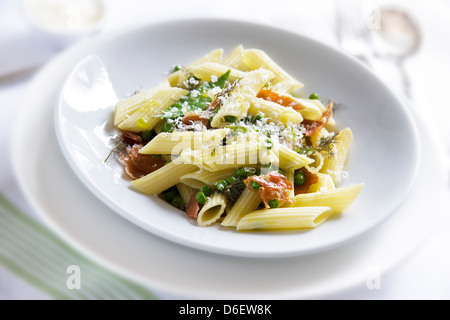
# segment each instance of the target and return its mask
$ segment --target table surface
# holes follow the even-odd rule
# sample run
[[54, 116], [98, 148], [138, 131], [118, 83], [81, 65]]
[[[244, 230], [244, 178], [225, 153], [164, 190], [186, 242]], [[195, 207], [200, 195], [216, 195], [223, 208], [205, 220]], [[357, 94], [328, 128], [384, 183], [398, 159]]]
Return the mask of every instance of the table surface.
[[[326, 0], [316, 1], [288, 1], [284, 0], [272, 1], [178, 1], [108, 0], [108, 15], [102, 32], [112, 32], [129, 26], [187, 17], [221, 17], [254, 21], [283, 28], [309, 36], [333, 46], [338, 46], [335, 29], [336, 2]], [[376, 9], [379, 5], [392, 4], [406, 7], [415, 15], [421, 27], [424, 41], [418, 53], [409, 59], [406, 65], [412, 88], [412, 103], [414, 107], [438, 115], [434, 118], [435, 128], [442, 138], [442, 147], [450, 155], [450, 127], [445, 119], [450, 117], [450, 109], [445, 102], [446, 89], [450, 81], [450, 67], [446, 60], [450, 55], [450, 44], [441, 41], [450, 25], [446, 27], [441, 24], [447, 23], [445, 17], [450, 10], [450, 6], [444, 0], [427, 2], [426, 7], [418, 1], [371, 1], [369, 5]], [[435, 229], [414, 252], [401, 264], [387, 274], [382, 275], [380, 287], [375, 290], [363, 286], [326, 298], [333, 299], [450, 299], [450, 219], [449, 214], [444, 214], [442, 219]], [[0, 77], [8, 71], [21, 68], [38, 67], [36, 71], [61, 51], [47, 46], [33, 37], [21, 17], [15, 0], [3, 0], [0, 5], [0, 70]], [[15, 114], [16, 109], [33, 75], [27, 75], [9, 82], [0, 82], [0, 100], [1, 104], [0, 127], [0, 141], [3, 149], [7, 150], [14, 140], [10, 135], [11, 121]], [[51, 299], [47, 295], [18, 277], [8, 269], [0, 266], [0, 299]], [[23, 197], [13, 174], [9, 157], [3, 155], [0, 159], [0, 192], [33, 218], [38, 218]], [[156, 292], [161, 299], [183, 298]], [[439, 18], [442, 23], [434, 24]]]

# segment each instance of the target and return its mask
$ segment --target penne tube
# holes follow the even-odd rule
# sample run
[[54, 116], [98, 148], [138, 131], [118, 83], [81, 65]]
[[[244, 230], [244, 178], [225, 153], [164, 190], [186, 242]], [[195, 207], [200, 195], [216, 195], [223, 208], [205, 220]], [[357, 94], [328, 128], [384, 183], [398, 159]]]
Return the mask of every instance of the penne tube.
[[187, 206], [191, 198], [196, 192], [197, 190], [181, 182], [176, 184], [176, 187], [183, 201], [183, 203], [186, 207]]
[[240, 220], [247, 214], [257, 209], [262, 200], [259, 194], [250, 190], [246, 188], [231, 209], [227, 214], [221, 223], [222, 226], [232, 227], [236, 227]]
[[221, 104], [219, 110], [211, 122], [211, 126], [215, 128], [229, 122], [229, 118], [236, 120], [242, 119], [246, 115], [250, 105], [249, 100], [254, 99], [259, 91], [273, 78], [273, 73], [264, 69], [260, 69], [252, 71], [246, 72], [239, 82], [234, 82], [233, 88], [231, 90], [227, 95], [220, 98]]
[[279, 143], [275, 143], [273, 149], [274, 154], [278, 156], [279, 160], [279, 167], [283, 169], [289, 169], [296, 170], [314, 162], [314, 160], [309, 158], [305, 155], [302, 155], [298, 153], [284, 145]]
[[179, 183], [182, 176], [188, 173], [198, 170], [197, 166], [189, 164], [177, 164], [172, 161], [167, 164], [159, 169], [141, 178], [132, 181], [131, 184], [135, 189], [145, 194], [152, 195], [157, 195], [175, 185]]
[[352, 186], [328, 190], [321, 192], [299, 194], [294, 197], [294, 203], [289, 203], [284, 206], [295, 207], [322, 206], [327, 206], [332, 208], [335, 213], [339, 213], [343, 211], [349, 207], [355, 200], [362, 190], [365, 184], [358, 184]]
[[127, 98], [120, 101], [116, 104], [114, 120], [114, 125], [123, 130], [136, 131], [145, 131], [153, 129], [160, 121], [160, 116], [162, 112], [188, 92], [184, 89], [167, 87], [162, 87], [155, 89], [151, 89]]
[[192, 75], [191, 68], [204, 63], [209, 62], [221, 62], [223, 55], [223, 49], [215, 49], [210, 52], [204, 56], [188, 65], [188, 66], [170, 74], [167, 78], [167, 82], [168, 81], [172, 87], [183, 87], [183, 82], [188, 79]]
[[[241, 166], [253, 166], [258, 164], [281, 163], [272, 149], [262, 146], [260, 142], [254, 141], [247, 142], [237, 143], [224, 146], [218, 146], [201, 150], [187, 150], [181, 153], [179, 157], [174, 160], [176, 162], [188, 164], [195, 164], [200, 168], [209, 171], [216, 171], [234, 168]], [[309, 159], [297, 154], [296, 158], [291, 159], [289, 163], [294, 165], [303, 166], [304, 162], [300, 163], [299, 161], [306, 161], [303, 159]]]
[[286, 81], [293, 84], [289, 91], [292, 91], [303, 87], [304, 85], [290, 75], [284, 70], [265, 52], [261, 50], [257, 49], [249, 49], [245, 51], [243, 58], [243, 63], [253, 70], [257, 69], [262, 68], [269, 70], [275, 75], [273, 83], [275, 84], [284, 81]]
[[229, 169], [215, 171], [199, 170], [195, 172], [189, 173], [181, 177], [180, 181], [184, 184], [193, 188], [199, 189], [204, 186], [207, 185], [211, 186], [216, 184], [217, 181], [226, 179], [231, 176], [236, 172], [235, 168], [231, 168]]
[[314, 173], [316, 174], [318, 178], [318, 182], [311, 185], [308, 190], [308, 193], [321, 192], [336, 189], [335, 185], [330, 175], [319, 173]]
[[254, 211], [244, 216], [239, 222], [236, 227], [236, 230], [240, 231], [249, 230], [265, 230], [288, 229], [315, 228], [320, 225], [332, 215], [333, 211], [330, 207], [322, 206], [311, 206], [309, 207], [289, 207]]
[[225, 211], [226, 206], [226, 202], [225, 198], [222, 194], [218, 192], [214, 192], [198, 213], [197, 221], [198, 225], [203, 227], [208, 226], [216, 222], [222, 215]]
[[[232, 52], [226, 57], [223, 59], [221, 63], [226, 66], [236, 69], [240, 70], [244, 67], [242, 62], [243, 60], [244, 51], [245, 51], [242, 45], [238, 45], [238, 46], [234, 48]], [[250, 71], [248, 70], [242, 70], [245, 71]]]
[[192, 73], [195, 77], [204, 81], [212, 81], [211, 77], [213, 76], [218, 78], [229, 70], [231, 71], [228, 78], [231, 83], [243, 77], [245, 73], [244, 72], [216, 62], [207, 62], [190, 68]]
[[334, 148], [334, 157], [325, 157], [323, 165], [320, 171], [322, 173], [329, 174], [332, 178], [335, 184], [339, 184], [346, 173], [344, 170], [344, 167], [347, 160], [351, 144], [353, 140], [353, 136], [352, 132], [348, 127], [339, 132], [336, 137], [337, 142]]
[[299, 98], [291, 97], [303, 107], [304, 108], [299, 111], [304, 119], [309, 120], [315, 121], [319, 121], [322, 120], [324, 110], [325, 111], [326, 110], [322, 103], [318, 100], [303, 99]]
[[223, 139], [229, 130], [227, 129], [219, 129], [215, 130], [207, 130], [195, 132], [190, 131], [182, 132], [160, 133], [149, 142], [145, 146], [139, 150], [139, 153], [144, 154], [164, 154], [179, 155], [184, 150], [188, 149], [195, 150], [199, 150], [217, 145], [222, 142]]
[[[289, 183], [293, 186], [294, 186], [294, 181], [295, 171], [292, 169], [285, 169], [283, 173]], [[294, 188], [292, 188], [290, 192], [290, 194], [289, 198], [294, 198], [295, 194], [294, 193]]]
[[254, 115], [259, 113], [263, 113], [267, 117], [271, 119], [271, 121], [277, 122], [285, 125], [289, 123], [295, 124], [297, 123], [301, 123], [303, 120], [302, 114], [289, 107], [285, 107], [278, 104], [274, 102], [268, 101], [261, 98], [255, 98], [251, 103], [247, 113]]

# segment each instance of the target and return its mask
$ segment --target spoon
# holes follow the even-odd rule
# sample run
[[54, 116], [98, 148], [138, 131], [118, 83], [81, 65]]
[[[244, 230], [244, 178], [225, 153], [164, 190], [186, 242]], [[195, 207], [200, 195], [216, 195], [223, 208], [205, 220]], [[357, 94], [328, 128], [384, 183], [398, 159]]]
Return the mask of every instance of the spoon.
[[421, 45], [422, 41], [422, 36], [417, 23], [409, 13], [403, 9], [395, 8], [380, 8], [379, 17], [379, 28], [371, 32], [372, 38], [372, 46], [374, 50], [374, 56], [391, 62], [396, 66], [400, 73], [402, 87], [406, 97], [411, 98], [410, 82], [405, 69], [405, 61], [417, 52]]

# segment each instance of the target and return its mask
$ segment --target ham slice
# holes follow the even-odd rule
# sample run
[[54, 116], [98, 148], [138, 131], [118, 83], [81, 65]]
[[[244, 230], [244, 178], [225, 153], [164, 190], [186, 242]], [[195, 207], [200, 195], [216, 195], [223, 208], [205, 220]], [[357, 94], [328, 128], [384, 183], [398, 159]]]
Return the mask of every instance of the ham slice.
[[186, 209], [186, 213], [188, 217], [195, 219], [198, 217], [198, 213], [200, 209], [199, 203], [197, 202], [196, 197], [196, 193], [194, 193], [191, 197], [187, 207]]
[[124, 169], [127, 175], [133, 180], [138, 179], [160, 168], [165, 165], [166, 161], [164, 159], [150, 155], [144, 154], [140, 154], [139, 151], [143, 146], [135, 144], [135, 145], [126, 147], [126, 155], [122, 154], [121, 158]]

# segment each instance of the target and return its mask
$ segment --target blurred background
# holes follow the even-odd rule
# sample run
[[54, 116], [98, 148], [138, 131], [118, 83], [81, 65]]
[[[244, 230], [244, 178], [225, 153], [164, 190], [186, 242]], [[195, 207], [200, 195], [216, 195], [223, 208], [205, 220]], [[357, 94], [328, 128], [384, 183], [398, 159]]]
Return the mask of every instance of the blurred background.
[[[443, 0], [366, 1], [330, 0], [306, 1], [230, 0], [226, 1], [206, 0], [181, 1], [177, 0], [154, 1], [150, 0], [25, 0], [1, 0], [0, 5], [0, 138], [2, 150], [0, 177], [0, 193], [33, 218], [34, 213], [23, 197], [17, 185], [6, 152], [13, 140], [10, 134], [12, 120], [30, 81], [36, 73], [59, 54], [87, 38], [104, 33], [114, 33], [128, 28], [167, 20], [204, 17], [211, 18], [223, 18], [257, 22], [303, 34], [353, 55], [365, 63], [396, 92], [407, 100], [411, 106], [423, 111], [430, 117], [431, 123], [441, 139], [440, 143], [450, 165], [450, 127], [447, 120], [450, 116], [450, 106], [446, 99], [447, 90], [450, 83], [450, 43], [449, 39], [450, 29], [450, 2]], [[445, 222], [407, 263], [386, 278], [391, 288], [374, 294], [366, 292], [349, 292], [335, 298], [445, 298], [450, 298], [450, 276], [444, 279], [417, 277], [418, 272], [429, 273], [431, 265], [436, 275], [444, 275], [450, 267], [450, 245], [445, 227], [450, 225], [447, 217]], [[0, 263], [0, 299], [48, 299], [47, 293], [30, 284], [8, 267]]]

